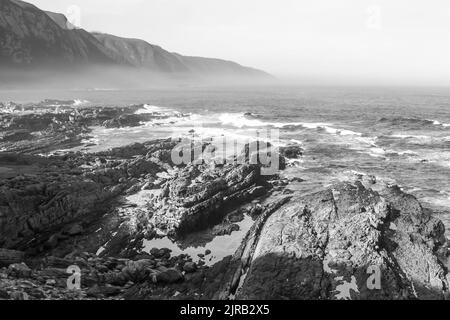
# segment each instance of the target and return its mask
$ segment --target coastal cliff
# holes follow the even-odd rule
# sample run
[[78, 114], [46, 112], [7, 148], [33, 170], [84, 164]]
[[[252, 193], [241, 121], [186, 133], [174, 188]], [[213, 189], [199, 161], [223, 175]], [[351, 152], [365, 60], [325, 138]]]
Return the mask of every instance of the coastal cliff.
[[142, 72], [148, 80], [151, 74], [185, 77], [190, 76], [197, 77], [207, 76], [224, 77], [239, 77], [269, 79], [269, 75], [262, 71], [240, 65], [234, 62], [224, 60], [198, 57], [191, 57], [169, 52], [160, 47], [139, 39], [128, 39], [102, 33], [91, 33], [71, 24], [63, 14], [43, 11], [31, 4], [17, 0], [0, 0], [0, 66], [9, 72], [38, 70], [42, 72], [55, 72], [72, 69], [80, 73], [80, 66], [88, 77], [90, 68], [96, 67], [97, 72], [126, 72], [135, 76], [142, 76]]

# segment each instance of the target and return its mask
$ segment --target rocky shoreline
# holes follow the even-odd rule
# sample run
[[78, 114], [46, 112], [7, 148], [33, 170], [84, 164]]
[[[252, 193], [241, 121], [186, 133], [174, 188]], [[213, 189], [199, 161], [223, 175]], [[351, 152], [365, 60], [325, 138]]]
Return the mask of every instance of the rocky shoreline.
[[[379, 184], [373, 177], [355, 177], [354, 181], [340, 183], [311, 194], [298, 194], [290, 186], [302, 182], [301, 177], [286, 179], [281, 171], [273, 176], [261, 175], [263, 164], [251, 164], [247, 147], [240, 156], [246, 160], [213, 164], [197, 161], [187, 164], [174, 164], [170, 155], [181, 141], [174, 139], [159, 139], [94, 153], [57, 151], [83, 145], [95, 126], [111, 128], [138, 126], [145, 122], [167, 118], [163, 113], [139, 113], [140, 105], [119, 108], [74, 106], [73, 101], [47, 100], [37, 104], [0, 104], [0, 299], [344, 299], [447, 299], [449, 291], [447, 260], [447, 242], [444, 225], [423, 208], [415, 198], [402, 192], [398, 187]], [[240, 231], [243, 235], [240, 244], [221, 260], [213, 263], [214, 251], [202, 248], [216, 237], [232, 237]], [[169, 248], [148, 246], [161, 237], [180, 247], [197, 247], [198, 255], [176, 254]], [[281, 169], [293, 158], [301, 157], [302, 149], [293, 146], [280, 149]], [[68, 283], [74, 265], [81, 281], [79, 289], [69, 290]], [[251, 227], [241, 231], [243, 219], [251, 219]], [[206, 142], [197, 147], [203, 150], [211, 146]], [[370, 278], [378, 272], [379, 278]]]

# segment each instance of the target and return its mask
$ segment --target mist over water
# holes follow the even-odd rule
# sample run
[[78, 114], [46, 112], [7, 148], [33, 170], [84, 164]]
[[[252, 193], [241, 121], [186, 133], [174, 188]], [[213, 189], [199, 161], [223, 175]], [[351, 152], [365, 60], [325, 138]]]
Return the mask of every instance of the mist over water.
[[117, 65], [81, 65], [77, 67], [60, 65], [50, 67], [46, 66], [30, 68], [31, 67], [17, 68], [4, 67], [0, 63], [0, 92], [9, 91], [22, 91], [26, 94], [26, 90], [39, 91], [56, 91], [55, 95], [60, 95], [67, 91], [81, 90], [90, 91], [96, 91], [104, 89], [113, 90], [146, 90], [162, 88], [177, 88], [203, 86], [230, 86], [241, 85], [245, 86], [274, 84], [277, 79], [269, 75], [257, 76], [241, 74], [241, 75], [211, 72], [199, 73], [156, 72], [151, 70]]

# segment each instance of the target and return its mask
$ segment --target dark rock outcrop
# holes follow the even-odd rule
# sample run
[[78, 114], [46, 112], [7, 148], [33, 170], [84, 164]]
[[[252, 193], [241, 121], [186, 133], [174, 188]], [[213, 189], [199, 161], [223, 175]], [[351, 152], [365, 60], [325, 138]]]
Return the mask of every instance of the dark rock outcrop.
[[300, 146], [296, 145], [288, 145], [290, 146], [280, 147], [280, 154], [286, 158], [289, 159], [299, 159], [303, 154], [303, 150]]
[[[85, 107], [75, 106], [73, 101], [46, 100], [36, 104], [17, 105], [12, 103], [0, 106], [0, 149], [12, 152], [31, 153], [35, 154], [46, 153], [60, 149], [66, 149], [82, 145], [82, 141], [90, 135], [93, 126], [103, 126], [109, 128], [134, 127], [139, 126], [144, 122], [165, 119], [173, 115], [157, 113], [147, 113], [135, 114], [143, 105], [134, 105], [120, 108], [110, 107]], [[184, 114], [178, 113], [174, 116], [182, 118]]]
[[153, 214], [152, 221], [156, 227], [161, 229], [171, 236], [178, 236], [207, 227], [222, 219], [226, 212], [231, 208], [260, 196], [266, 192], [260, 174], [261, 167], [257, 165], [243, 164], [244, 165], [227, 164], [219, 167], [211, 167], [207, 165], [188, 165], [166, 184], [160, 196], [153, 204], [155, 210]]
[[59, 173], [55, 170], [56, 175], [43, 173], [32, 176], [19, 176], [8, 181], [0, 182], [0, 247], [9, 248], [26, 248], [30, 239], [42, 236], [45, 232], [62, 225], [70, 223], [86, 215], [101, 211], [107, 201], [117, 195], [94, 182], [71, 175]]
[[[414, 197], [404, 194], [397, 188], [386, 189], [380, 194], [364, 187], [360, 182], [354, 184], [342, 184], [315, 194], [295, 198], [268, 217], [258, 236], [257, 245], [252, 247], [253, 251], [244, 282], [237, 295], [238, 299], [440, 299], [444, 298], [448, 293], [447, 271], [439, 260], [436, 251], [445, 245], [444, 228], [442, 223], [425, 212]], [[375, 288], [368, 286], [370, 274], [380, 271], [380, 288]]]

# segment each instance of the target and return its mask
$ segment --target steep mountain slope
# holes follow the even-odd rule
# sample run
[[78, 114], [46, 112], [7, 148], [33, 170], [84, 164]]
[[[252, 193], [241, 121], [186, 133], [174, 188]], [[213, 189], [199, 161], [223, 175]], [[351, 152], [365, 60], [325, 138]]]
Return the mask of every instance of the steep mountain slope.
[[[126, 67], [127, 71], [133, 73], [137, 71], [147, 73], [191, 75], [198, 76], [222, 76], [269, 77], [266, 73], [255, 69], [244, 67], [234, 62], [217, 59], [194, 57], [188, 57], [166, 51], [160, 47], [138, 39], [129, 39], [101, 33], [90, 33], [82, 29], [73, 28], [63, 14], [43, 11], [31, 4], [17, 0], [0, 0], [0, 66], [25, 70], [29, 67], [34, 67], [44, 70], [66, 70], [61, 67], [85, 66], [87, 70], [93, 66], [113, 66], [122, 68]], [[107, 70], [102, 68], [103, 72]]]
[[158, 46], [150, 44], [143, 40], [124, 38], [102, 33], [93, 33], [94, 36], [108, 49], [116, 54], [116, 56], [121, 56], [128, 63], [137, 67], [144, 67], [155, 71], [164, 72], [174, 72], [181, 73], [185, 72], [199, 74], [245, 75], [250, 76], [269, 76], [263, 72], [255, 69], [242, 66], [234, 62], [217, 59], [197, 57], [191, 57], [169, 52]]
[[13, 0], [0, 0], [0, 64], [18, 66], [31, 66], [54, 65], [86, 63], [113, 63], [114, 61], [110, 54], [94, 37], [84, 30], [69, 30], [61, 28], [53, 19], [43, 11], [32, 5], [21, 1]]
[[234, 62], [219, 59], [198, 57], [184, 56], [178, 54], [174, 54], [182, 60], [184, 64], [188, 66], [189, 70], [196, 73], [213, 74], [226, 74], [231, 75], [252, 76], [256, 76], [269, 77], [269, 74], [259, 70], [253, 68], [245, 67]]
[[93, 36], [102, 43], [104, 47], [113, 52], [118, 56], [122, 57], [127, 63], [133, 66], [146, 68], [160, 72], [188, 72], [189, 70], [178, 57], [170, 53], [158, 46], [152, 45], [143, 40], [122, 38], [112, 35], [100, 33], [92, 33]]
[[46, 14], [61, 28], [67, 30], [72, 30], [76, 29], [76, 27], [70, 23], [65, 15], [60, 13], [56, 13], [48, 11], [45, 11]]

